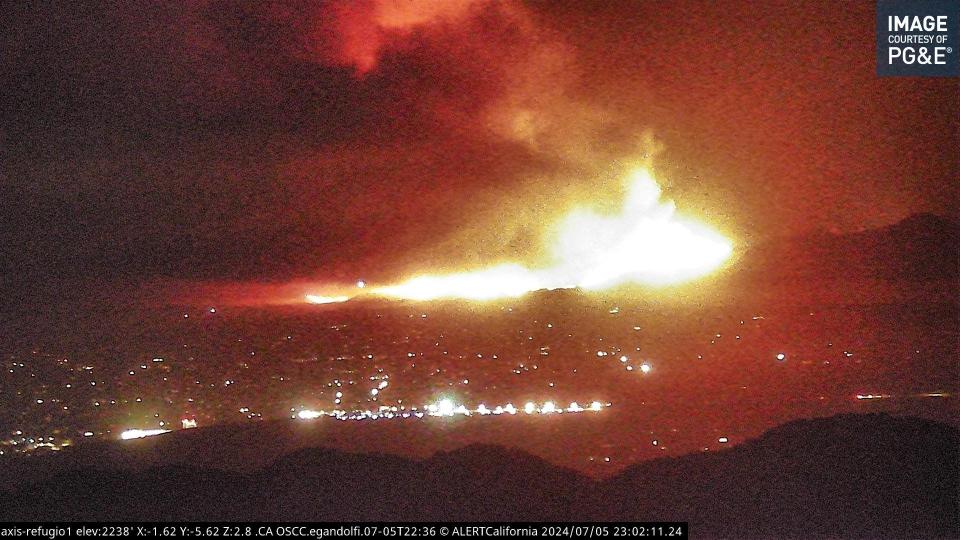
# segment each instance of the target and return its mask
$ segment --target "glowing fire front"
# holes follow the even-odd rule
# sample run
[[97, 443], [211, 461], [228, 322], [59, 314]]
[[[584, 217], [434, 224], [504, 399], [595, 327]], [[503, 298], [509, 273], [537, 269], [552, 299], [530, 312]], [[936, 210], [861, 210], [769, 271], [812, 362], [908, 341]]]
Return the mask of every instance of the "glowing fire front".
[[328, 296], [312, 294], [308, 294], [304, 298], [310, 303], [317, 304], [321, 304], [340, 303], [345, 302], [351, 298], [345, 295], [332, 296]]
[[608, 216], [585, 210], [572, 212], [561, 224], [555, 250], [559, 263], [557, 267], [548, 271], [558, 285], [566, 282], [585, 289], [600, 289], [627, 283], [658, 285], [676, 283], [704, 276], [722, 265], [733, 252], [729, 241], [707, 227], [677, 216], [672, 202], [660, 202], [661, 190], [649, 171], [642, 169], [633, 173], [626, 199], [619, 214]]
[[471, 272], [438, 276], [425, 276], [417, 277], [397, 285], [381, 287], [375, 291], [379, 294], [391, 297], [418, 300], [430, 300], [440, 298], [461, 298], [477, 300], [485, 300], [497, 298], [518, 297], [528, 292], [549, 287], [544, 285], [540, 276], [535, 272], [517, 264], [505, 264], [488, 269]]
[[[366, 289], [372, 294], [401, 299], [426, 300], [449, 298], [480, 300], [520, 296], [535, 290], [570, 288], [598, 290], [629, 283], [648, 285], [669, 285], [702, 277], [718, 269], [732, 254], [732, 242], [709, 227], [677, 215], [673, 202], [661, 200], [661, 188], [647, 169], [638, 169], [630, 175], [627, 196], [618, 214], [608, 215], [585, 209], [574, 210], [557, 224], [551, 248], [552, 264], [543, 268], [530, 268], [513, 262], [480, 270], [442, 275], [422, 275], [394, 285]], [[347, 296], [329, 297], [307, 294], [307, 301], [314, 303], [346, 302]]]
[[150, 437], [170, 432], [172, 430], [162, 429], [130, 429], [121, 433], [120, 438], [123, 440], [129, 440]]

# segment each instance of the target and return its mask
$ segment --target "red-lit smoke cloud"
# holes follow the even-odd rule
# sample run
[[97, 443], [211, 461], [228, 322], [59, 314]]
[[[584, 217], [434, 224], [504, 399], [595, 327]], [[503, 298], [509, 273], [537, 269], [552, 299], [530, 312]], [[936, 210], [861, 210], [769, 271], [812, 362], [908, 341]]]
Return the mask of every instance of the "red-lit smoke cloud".
[[[617, 115], [588, 95], [574, 51], [559, 31], [540, 22], [535, 14], [520, 2], [444, 1], [369, 0], [357, 2], [339, 2], [328, 5], [312, 20], [312, 30], [305, 34], [305, 51], [319, 61], [354, 68], [357, 78], [371, 77], [379, 70], [390, 80], [393, 91], [388, 105], [400, 109], [413, 109], [462, 137], [463, 132], [493, 136], [524, 145], [528, 150], [552, 160], [567, 162], [597, 158], [596, 151], [609, 150], [611, 140], [601, 140], [603, 128], [617, 125]], [[642, 127], [633, 126], [634, 138], [629, 144], [637, 144]], [[625, 150], [618, 146], [613, 153]]]
[[354, 67], [360, 76], [374, 70], [382, 53], [392, 47], [403, 46], [414, 32], [432, 25], [455, 25], [483, 7], [477, 0], [425, 0], [416, 2], [400, 0], [361, 0], [354, 2], [336, 2], [328, 7], [311, 37], [318, 38], [323, 47], [312, 49], [326, 60], [338, 64]]
[[[604, 192], [617, 202], [622, 174], [652, 150], [643, 125], [635, 125], [591, 96], [591, 82], [583, 80], [576, 52], [560, 31], [543, 22], [539, 15], [520, 2], [405, 2], [383, 0], [329, 4], [314, 14], [304, 38], [303, 54], [312, 61], [350, 68], [359, 83], [378, 89], [374, 106], [379, 126], [362, 142], [304, 153], [284, 169], [308, 193], [302, 199], [323, 206], [324, 195], [346, 176], [375, 178], [361, 197], [337, 208], [355, 231], [352, 246], [363, 252], [385, 234], [411, 238], [388, 262], [393, 266], [409, 266], [401, 259], [415, 258], [418, 264], [484, 264], [535, 248], [542, 224], [563, 213], [569, 206]], [[371, 219], [370, 206], [377, 207], [376, 219]]]

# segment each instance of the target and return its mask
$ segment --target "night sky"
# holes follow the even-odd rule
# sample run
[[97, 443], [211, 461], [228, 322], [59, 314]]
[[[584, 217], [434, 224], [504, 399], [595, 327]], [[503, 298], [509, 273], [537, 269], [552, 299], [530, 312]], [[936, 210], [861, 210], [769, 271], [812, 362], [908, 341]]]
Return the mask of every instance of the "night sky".
[[605, 204], [596, 194], [616, 192], [616, 178], [636, 160], [651, 159], [664, 191], [681, 209], [724, 232], [740, 244], [811, 231], [845, 232], [886, 225], [923, 210], [957, 218], [960, 124], [957, 120], [957, 78], [877, 78], [875, 71], [875, 8], [873, 3], [764, 2], [763, 8], [727, 2], [426, 3], [223, 2], [28, 3], [6, 7], [0, 34], [0, 164], [0, 274], [5, 292], [23, 302], [51, 283], [91, 280], [126, 282], [158, 278], [189, 280], [392, 279], [414, 268], [470, 266], [531, 253], [541, 224], [577, 201]]

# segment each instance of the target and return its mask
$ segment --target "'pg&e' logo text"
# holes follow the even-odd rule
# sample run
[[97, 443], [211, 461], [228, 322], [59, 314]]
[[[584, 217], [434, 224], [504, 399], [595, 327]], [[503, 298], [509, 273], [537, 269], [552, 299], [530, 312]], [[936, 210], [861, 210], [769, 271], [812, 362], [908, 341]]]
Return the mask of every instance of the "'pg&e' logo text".
[[882, 76], [960, 76], [960, 64], [957, 51], [958, 21], [960, 17], [960, 0], [877, 0], [877, 75]]

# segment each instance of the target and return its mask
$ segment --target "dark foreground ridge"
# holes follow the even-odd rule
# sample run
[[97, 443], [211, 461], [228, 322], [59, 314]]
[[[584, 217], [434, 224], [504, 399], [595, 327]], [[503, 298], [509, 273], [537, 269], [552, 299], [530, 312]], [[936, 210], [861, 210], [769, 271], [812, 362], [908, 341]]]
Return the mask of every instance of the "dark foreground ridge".
[[135, 520], [325, 520], [680, 520], [690, 522], [691, 536], [902, 537], [957, 537], [960, 533], [958, 494], [960, 431], [931, 421], [874, 414], [795, 421], [774, 429], [759, 438], [724, 451], [661, 459], [632, 466], [614, 477], [598, 482], [520, 451], [477, 444], [422, 460], [385, 455], [348, 453], [329, 449], [308, 449], [289, 454], [258, 471], [247, 473], [169, 465], [141, 471], [118, 471], [86, 466], [32, 484], [27, 479], [0, 495], [0, 520]]

